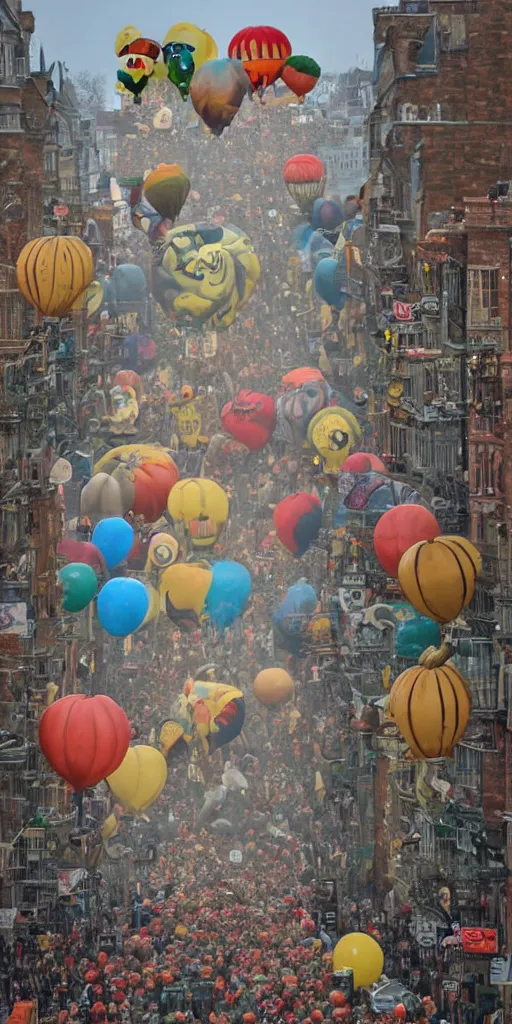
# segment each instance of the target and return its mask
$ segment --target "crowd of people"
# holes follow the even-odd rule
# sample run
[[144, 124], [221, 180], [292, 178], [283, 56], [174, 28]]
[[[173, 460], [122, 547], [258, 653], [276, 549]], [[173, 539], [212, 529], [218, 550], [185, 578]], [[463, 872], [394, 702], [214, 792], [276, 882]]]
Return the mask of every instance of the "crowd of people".
[[[167, 133], [151, 127], [155, 106], [149, 103], [120, 143], [119, 177], [141, 174], [161, 162], [179, 161], [193, 186], [181, 217], [183, 223], [219, 218], [248, 232], [263, 270], [255, 295], [226, 334], [218, 334], [216, 355], [203, 359], [201, 331], [170, 320], [154, 307], [151, 322], [138, 326], [155, 341], [147, 367], [137, 366], [145, 381], [135, 439], [169, 445], [176, 430], [163, 381], [175, 395], [187, 385], [209, 408], [208, 437], [192, 450], [181, 445], [176, 457], [183, 475], [203, 474], [219, 481], [230, 497], [230, 518], [213, 554], [242, 562], [252, 573], [253, 595], [246, 614], [221, 635], [206, 627], [185, 635], [168, 620], [135, 636], [128, 649], [109, 646], [108, 690], [127, 710], [136, 742], [158, 745], [160, 727], [187, 678], [205, 678], [204, 669], [242, 689], [248, 707], [243, 731], [234, 743], [210, 756], [197, 751], [169, 760], [167, 785], [158, 802], [136, 821], [110, 802], [118, 827], [95, 871], [100, 900], [94, 921], [81, 903], [0, 951], [0, 976], [10, 1010], [18, 1000], [36, 1000], [40, 1017], [66, 1024], [69, 1020], [139, 1022], [238, 1024], [342, 1021], [356, 1012], [363, 1021], [373, 1018], [368, 994], [359, 990], [351, 1007], [339, 978], [333, 977], [332, 949], [341, 931], [350, 927], [353, 910], [348, 889], [329, 920], [318, 912], [322, 879], [342, 880], [347, 868], [346, 832], [357, 822], [358, 808], [351, 785], [337, 778], [334, 765], [343, 758], [345, 713], [329, 686], [329, 644], [318, 650], [312, 642], [301, 658], [275, 648], [270, 615], [288, 586], [303, 577], [329, 596], [330, 548], [321, 542], [298, 563], [277, 541], [271, 515], [277, 500], [299, 489], [325, 489], [310, 454], [272, 446], [249, 456], [242, 446], [225, 443], [217, 417], [224, 402], [243, 386], [277, 394], [283, 373], [290, 367], [321, 364], [336, 377], [343, 357], [349, 394], [359, 382], [357, 350], [336, 325], [322, 325], [320, 309], [310, 297], [291, 237], [299, 214], [292, 208], [281, 178], [284, 161], [298, 152], [314, 152], [329, 139], [330, 123], [310, 109], [246, 104], [232, 129], [219, 141], [175, 113], [174, 129]], [[292, 671], [296, 685], [294, 702], [274, 710], [260, 706], [252, 695], [252, 682], [259, 670], [280, 662]], [[117, 241], [117, 262], [147, 264], [150, 251], [142, 234], [134, 230]], [[371, 929], [371, 903], [361, 912], [370, 879], [360, 878], [363, 898], [357, 910], [360, 929]], [[86, 804], [93, 817], [98, 795], [90, 794]], [[426, 1005], [420, 1014], [435, 1019], [435, 1007]], [[100, 944], [106, 932], [116, 939], [110, 947]]]

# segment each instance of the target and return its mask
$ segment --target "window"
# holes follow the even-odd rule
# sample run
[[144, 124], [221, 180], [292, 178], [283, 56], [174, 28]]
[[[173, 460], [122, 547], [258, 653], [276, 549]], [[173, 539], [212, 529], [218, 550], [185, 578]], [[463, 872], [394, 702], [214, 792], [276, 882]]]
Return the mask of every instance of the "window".
[[49, 176], [55, 175], [57, 172], [57, 155], [56, 151], [50, 151], [45, 154], [44, 159], [44, 166], [45, 174]]
[[501, 326], [499, 314], [498, 277], [499, 268], [469, 268], [468, 273], [468, 319], [470, 327], [478, 327]]
[[0, 113], [0, 132], [7, 133], [21, 131], [21, 112]]
[[455, 52], [467, 49], [467, 39], [466, 20], [464, 14], [445, 13], [441, 13], [439, 17], [441, 44], [441, 50], [445, 52]]

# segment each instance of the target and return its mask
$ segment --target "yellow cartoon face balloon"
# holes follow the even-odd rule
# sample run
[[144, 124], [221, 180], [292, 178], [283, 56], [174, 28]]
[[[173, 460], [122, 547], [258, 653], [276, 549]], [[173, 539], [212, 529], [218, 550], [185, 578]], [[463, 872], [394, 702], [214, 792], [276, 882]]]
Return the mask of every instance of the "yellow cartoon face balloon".
[[216, 59], [218, 56], [218, 47], [211, 35], [207, 32], [190, 23], [183, 22], [174, 24], [168, 31], [163, 42], [163, 46], [175, 42], [185, 44], [194, 47], [193, 57], [195, 72], [207, 61]]
[[319, 411], [309, 423], [307, 434], [308, 444], [317, 452], [323, 463], [323, 472], [327, 474], [335, 474], [339, 473], [345, 460], [349, 454], [353, 446], [361, 435], [361, 429], [355, 416], [349, 411], [340, 407], [332, 406]]
[[115, 54], [119, 57], [123, 50], [137, 39], [141, 38], [142, 34], [139, 29], [132, 25], [127, 25], [117, 35], [115, 42]]
[[193, 546], [199, 548], [211, 547], [216, 542], [223, 526], [228, 519], [229, 503], [225, 491], [214, 481], [201, 478], [193, 478], [180, 481], [173, 487], [168, 500], [168, 510], [173, 519], [184, 524]]
[[249, 299], [260, 276], [260, 264], [249, 238], [240, 229], [214, 225], [197, 225], [191, 224], [173, 228], [166, 235], [153, 267], [152, 280], [153, 294], [165, 312], [190, 316], [195, 322], [225, 329], [233, 323], [238, 312]]

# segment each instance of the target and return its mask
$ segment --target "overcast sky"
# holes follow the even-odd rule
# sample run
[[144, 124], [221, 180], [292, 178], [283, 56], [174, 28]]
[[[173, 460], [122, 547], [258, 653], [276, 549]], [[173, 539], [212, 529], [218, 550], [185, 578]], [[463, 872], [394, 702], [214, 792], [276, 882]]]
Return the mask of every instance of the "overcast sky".
[[270, 24], [282, 29], [289, 37], [295, 54], [305, 54], [315, 58], [325, 71], [341, 71], [364, 61], [369, 68], [373, 65], [372, 23], [372, 6], [378, 6], [378, 0], [277, 0], [261, 0], [249, 8], [237, 0], [192, 0], [176, 5], [170, 0], [24, 0], [24, 8], [33, 10], [36, 20], [36, 43], [43, 43], [47, 64], [57, 59], [68, 65], [71, 75], [82, 70], [107, 74], [110, 83], [114, 83], [117, 64], [113, 49], [115, 35], [125, 24], [134, 24], [146, 35], [160, 41], [174, 22], [188, 20], [209, 31], [218, 43], [220, 55], [226, 55], [226, 48], [232, 36], [247, 23]]

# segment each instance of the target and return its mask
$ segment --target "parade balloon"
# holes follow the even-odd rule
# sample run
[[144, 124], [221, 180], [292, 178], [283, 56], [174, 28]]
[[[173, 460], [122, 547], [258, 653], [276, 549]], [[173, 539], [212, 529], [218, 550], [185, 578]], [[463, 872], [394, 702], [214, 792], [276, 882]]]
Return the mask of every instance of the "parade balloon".
[[74, 540], [68, 537], [64, 537], [57, 543], [57, 554], [69, 560], [69, 562], [82, 563], [86, 564], [99, 572], [104, 572], [106, 567], [105, 562], [101, 553], [96, 546], [89, 542]]
[[123, 515], [130, 511], [143, 516], [147, 522], [154, 522], [166, 508], [169, 494], [179, 478], [179, 471], [170, 453], [160, 446], [128, 444], [110, 450], [95, 465], [93, 478], [86, 486], [81, 496], [82, 514], [113, 515], [116, 508]]
[[119, 517], [104, 519], [94, 528], [92, 536], [92, 543], [96, 546], [103, 556], [108, 569], [112, 569], [126, 559], [134, 543], [134, 530], [127, 521]]
[[148, 175], [144, 182], [143, 193], [153, 208], [163, 218], [173, 223], [178, 217], [190, 191], [190, 181], [187, 175], [177, 163], [168, 165], [162, 163]]
[[133, 577], [119, 577], [110, 580], [105, 584], [99, 594], [97, 604], [99, 622], [109, 635], [121, 637], [127, 636], [134, 632], [142, 624], [149, 609], [149, 598], [148, 593], [143, 583]]
[[281, 78], [291, 91], [301, 99], [315, 88], [321, 74], [320, 66], [310, 57], [294, 55], [287, 60], [281, 73]]
[[470, 717], [472, 701], [470, 689], [466, 681], [450, 659], [452, 652], [448, 644], [443, 644], [439, 649], [429, 648], [420, 657], [418, 665], [407, 669], [395, 680], [391, 690], [389, 712], [414, 756], [421, 760], [452, 756], [454, 748], [463, 736]]
[[311, 421], [316, 414], [327, 407], [331, 401], [332, 391], [328, 383], [322, 378], [317, 380], [313, 379], [305, 382], [293, 389], [288, 388], [278, 396], [276, 404], [276, 424], [275, 437], [285, 443], [298, 449], [302, 448], [307, 437], [308, 428]]
[[395, 656], [414, 661], [418, 661], [423, 651], [430, 646], [438, 647], [441, 642], [441, 631], [439, 625], [431, 619], [424, 616], [415, 616], [414, 618], [401, 622], [396, 630], [395, 645]]
[[179, 555], [179, 546], [178, 542], [171, 534], [160, 532], [153, 535], [150, 540], [147, 553], [147, 559], [145, 570], [147, 572], [153, 568], [161, 571], [175, 563]]
[[253, 682], [253, 691], [256, 698], [260, 703], [266, 706], [276, 706], [284, 704], [293, 698], [294, 690], [294, 684], [292, 678], [283, 668], [275, 667], [260, 671]]
[[286, 61], [291, 55], [291, 45], [285, 34], [279, 30], [269, 26], [253, 26], [242, 29], [234, 36], [228, 47], [229, 58], [240, 60], [250, 81], [252, 90], [262, 95], [267, 87], [273, 84], [281, 73]]
[[39, 742], [44, 755], [56, 773], [66, 780], [75, 790], [80, 791], [96, 785], [104, 778], [118, 768], [124, 757], [130, 742], [130, 724], [124, 711], [106, 695], [87, 696], [80, 694], [73, 694], [56, 701], [44, 711], [39, 724]]
[[213, 328], [227, 328], [233, 323], [239, 311], [249, 299], [260, 277], [261, 268], [252, 244], [247, 235], [234, 225], [202, 224], [178, 225], [167, 232], [153, 264], [152, 275], [152, 288], [155, 299], [168, 315], [188, 316], [198, 324], [208, 324]]
[[477, 577], [483, 568], [479, 550], [467, 539], [457, 536], [440, 536], [428, 541], [421, 541], [408, 549], [401, 558], [398, 569], [398, 579], [404, 595], [418, 612], [442, 624], [447, 624], [456, 618], [464, 607], [471, 603]]
[[91, 249], [80, 239], [74, 236], [59, 235], [34, 239], [26, 244], [17, 259], [16, 272], [18, 287], [24, 297], [41, 315], [48, 317], [62, 317], [70, 310], [94, 279], [94, 259]]
[[208, 61], [195, 74], [191, 84], [190, 95], [195, 111], [215, 136], [220, 137], [225, 129], [230, 125], [238, 112], [245, 96], [250, 92], [250, 82], [241, 62], [233, 59], [217, 59]]
[[302, 212], [306, 213], [312, 209], [314, 201], [323, 195], [326, 182], [326, 173], [324, 163], [317, 157], [310, 154], [298, 154], [286, 162], [283, 171], [283, 176], [286, 187], [292, 199]]
[[398, 1003], [395, 1007], [393, 1011], [393, 1015], [394, 1019], [402, 1021], [407, 1021], [407, 1011], [405, 1005], [402, 1003]]
[[167, 69], [168, 78], [177, 88], [183, 100], [187, 100], [189, 95], [190, 85], [195, 71], [194, 54], [194, 47], [186, 43], [178, 42], [170, 42], [163, 46], [163, 56]]
[[322, 460], [323, 472], [327, 474], [335, 474], [339, 472], [348, 454], [361, 435], [361, 429], [356, 418], [350, 411], [338, 406], [332, 406], [323, 409], [312, 418], [308, 426], [307, 437], [310, 447], [314, 448]]
[[360, 932], [354, 932], [343, 936], [338, 942], [333, 951], [332, 965], [335, 972], [351, 969], [353, 973], [353, 980], [354, 988], [368, 987], [378, 981], [382, 974], [384, 966], [384, 956], [381, 946], [370, 935]]
[[418, 505], [408, 504], [397, 506], [385, 512], [380, 518], [375, 528], [373, 540], [375, 552], [380, 563], [386, 572], [391, 576], [396, 578], [401, 557], [407, 550], [419, 541], [429, 541], [440, 535], [441, 529], [434, 515], [427, 509]]
[[339, 204], [332, 200], [320, 197], [315, 200], [313, 205], [311, 222], [313, 230], [326, 231], [332, 233], [336, 233], [340, 229], [344, 219], [343, 210]]
[[144, 584], [148, 598], [148, 609], [142, 623], [138, 628], [140, 630], [145, 629], [147, 625], [158, 617], [160, 611], [161, 603], [159, 591], [151, 584], [147, 583]]
[[84, 563], [70, 563], [59, 571], [59, 581], [63, 588], [62, 608], [66, 611], [76, 613], [86, 608], [97, 592], [97, 579], [96, 574], [91, 566]]
[[304, 492], [300, 492], [291, 495], [279, 502], [274, 511], [273, 518], [278, 538], [289, 551], [298, 556], [302, 556], [319, 536], [322, 520], [322, 502], [317, 496]]
[[168, 512], [175, 522], [183, 522], [193, 547], [210, 547], [216, 542], [223, 526], [228, 519], [229, 505], [226, 493], [215, 481], [203, 478], [191, 478], [180, 481], [170, 493], [168, 501]]
[[212, 571], [212, 582], [206, 598], [205, 612], [212, 624], [222, 631], [231, 625], [234, 620], [244, 611], [252, 589], [251, 573], [242, 565], [233, 561], [222, 561], [214, 564]]
[[113, 794], [126, 810], [134, 814], [140, 814], [156, 802], [164, 787], [167, 779], [167, 766], [166, 761], [161, 752], [152, 746], [140, 745], [128, 749], [122, 762], [115, 772], [106, 777], [108, 784]]
[[354, 452], [346, 459], [343, 465], [343, 472], [359, 473], [378, 472], [385, 474], [388, 472], [387, 468], [380, 458], [372, 453], [360, 452]]
[[104, 298], [109, 314], [114, 317], [124, 315], [131, 312], [141, 312], [144, 308], [148, 298], [148, 291], [146, 278], [142, 268], [134, 264], [122, 264], [114, 268], [110, 276], [102, 279]]
[[113, 381], [113, 386], [125, 386], [133, 388], [137, 395], [138, 401], [142, 397], [144, 389], [143, 381], [139, 374], [132, 370], [119, 370], [116, 374]]
[[[234, 740], [241, 732], [245, 718], [245, 703], [243, 693], [233, 686], [214, 681], [190, 680], [185, 685], [183, 694], [177, 700], [175, 710], [175, 724], [183, 728], [183, 738], [188, 744], [195, 736], [201, 741], [203, 748], [211, 753]], [[164, 723], [168, 726], [174, 723]]]
[[298, 389], [304, 385], [313, 382], [321, 382], [326, 383], [323, 373], [318, 369], [310, 367], [300, 367], [291, 371], [284, 375], [281, 382], [282, 390], [286, 391]]
[[117, 57], [120, 57], [127, 47], [137, 39], [141, 38], [142, 34], [139, 29], [132, 25], [126, 25], [117, 35], [115, 42], [114, 51]]
[[216, 59], [218, 55], [218, 50], [217, 45], [211, 35], [207, 32], [190, 23], [185, 22], [181, 22], [173, 25], [167, 32], [163, 42], [164, 47], [171, 43], [176, 43], [185, 44], [193, 48], [193, 56], [196, 75], [201, 67], [208, 61]]
[[221, 415], [222, 426], [230, 435], [243, 444], [251, 451], [257, 451], [264, 447], [271, 438], [276, 422], [276, 412], [273, 398], [265, 394], [243, 389], [232, 401], [227, 403], [222, 410]]
[[325, 257], [319, 261], [315, 269], [314, 276], [314, 285], [317, 295], [328, 305], [341, 311], [345, 306], [348, 296], [346, 292], [340, 289], [339, 275], [338, 271], [339, 265], [338, 260], [330, 257]]
[[180, 563], [172, 565], [162, 573], [159, 586], [161, 599], [167, 615], [181, 630], [190, 631], [198, 628], [203, 611], [207, 594], [210, 588], [212, 580], [212, 572], [193, 563]]

